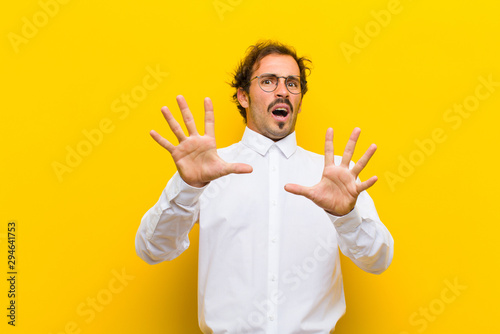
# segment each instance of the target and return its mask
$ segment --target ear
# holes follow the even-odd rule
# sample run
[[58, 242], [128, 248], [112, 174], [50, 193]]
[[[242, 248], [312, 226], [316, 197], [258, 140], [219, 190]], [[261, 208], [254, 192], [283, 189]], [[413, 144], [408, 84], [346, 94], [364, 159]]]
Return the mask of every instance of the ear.
[[239, 87], [237, 93], [238, 102], [239, 102], [242, 107], [246, 109], [247, 108], [249, 107], [249, 102], [248, 94], [242, 89], [244, 88]]
[[299, 104], [299, 107], [297, 113], [300, 113], [301, 112], [302, 98]]

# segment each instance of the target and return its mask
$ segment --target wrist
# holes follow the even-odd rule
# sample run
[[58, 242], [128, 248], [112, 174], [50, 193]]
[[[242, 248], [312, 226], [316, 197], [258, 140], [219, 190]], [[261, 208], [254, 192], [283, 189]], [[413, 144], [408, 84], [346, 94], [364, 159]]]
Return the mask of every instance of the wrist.
[[185, 183], [191, 187], [196, 188], [202, 188], [206, 186], [210, 182], [200, 182], [185, 180], [181, 175], [181, 177]]
[[191, 180], [188, 178], [187, 178], [179, 172], [179, 175], [184, 182], [185, 183], [191, 187], [196, 188], [202, 188], [206, 186], [209, 182], [203, 182]]
[[326, 212], [334, 216], [335, 216], [339, 217], [344, 216], [350, 213], [354, 210], [355, 207], [353, 205], [353, 207], [347, 210], [343, 211], [335, 212], [337, 211], [327, 210], [325, 209]]

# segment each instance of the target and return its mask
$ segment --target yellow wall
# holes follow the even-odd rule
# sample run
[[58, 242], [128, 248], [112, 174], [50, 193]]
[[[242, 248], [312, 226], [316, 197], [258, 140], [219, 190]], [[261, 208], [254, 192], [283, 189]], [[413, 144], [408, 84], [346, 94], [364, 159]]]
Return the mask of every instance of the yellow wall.
[[[339, 322], [336, 333], [377, 334], [452, 333], [492, 333], [500, 330], [497, 319], [499, 292], [494, 268], [498, 266], [498, 216], [494, 201], [498, 186], [498, 128], [500, 100], [499, 1], [412, 1], [408, 0], [332, 1], [201, 0], [189, 1], [31, 1], [9, 2], [0, 13], [2, 89], [0, 128], [0, 225], [2, 277], [7, 277], [7, 224], [16, 220], [16, 328], [7, 325], [8, 282], [1, 278], [2, 333], [197, 333], [196, 296], [197, 228], [191, 232], [192, 247], [173, 262], [149, 266], [136, 257], [133, 240], [142, 215], [156, 200], [175, 168], [169, 155], [148, 136], [152, 127], [173, 140], [159, 108], [166, 104], [179, 116], [174, 96], [183, 93], [200, 123], [203, 118], [203, 98], [210, 95], [215, 106], [217, 146], [223, 147], [239, 140], [244, 126], [231, 100], [230, 74], [248, 46], [261, 38], [274, 38], [295, 46], [299, 52], [312, 58], [314, 66], [297, 128], [299, 145], [321, 154], [326, 127], [333, 126], [338, 154], [355, 125], [363, 129], [355, 160], [372, 141], [380, 148], [361, 177], [377, 175], [381, 178], [371, 191], [382, 219], [395, 238], [395, 255], [391, 268], [381, 276], [368, 275], [343, 258], [347, 313]], [[73, 149], [84, 153], [79, 159], [68, 153]], [[149, 72], [161, 72], [154, 81]]]

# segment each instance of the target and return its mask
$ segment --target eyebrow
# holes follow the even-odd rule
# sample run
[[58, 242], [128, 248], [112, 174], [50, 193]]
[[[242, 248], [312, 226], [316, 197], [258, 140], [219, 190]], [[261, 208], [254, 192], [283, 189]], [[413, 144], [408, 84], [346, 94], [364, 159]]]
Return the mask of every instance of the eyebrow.
[[261, 73], [261, 74], [257, 76], [261, 76], [266, 74], [271, 75], [273, 75], [277, 77], [300, 77], [300, 73], [299, 75], [292, 75], [284, 76], [280, 76], [274, 73], [264, 72], [265, 73]]

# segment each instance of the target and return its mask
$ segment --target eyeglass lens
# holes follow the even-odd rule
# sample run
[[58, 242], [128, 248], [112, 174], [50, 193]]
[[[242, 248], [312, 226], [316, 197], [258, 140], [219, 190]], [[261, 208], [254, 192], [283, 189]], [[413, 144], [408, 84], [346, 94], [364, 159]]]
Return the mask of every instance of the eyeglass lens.
[[[277, 87], [279, 82], [279, 78], [273, 74], [264, 74], [259, 77], [259, 84], [262, 89], [267, 92], [273, 92]], [[296, 76], [290, 76], [285, 79], [285, 84], [289, 92], [293, 94], [298, 94], [301, 90], [300, 82], [300, 78]]]

